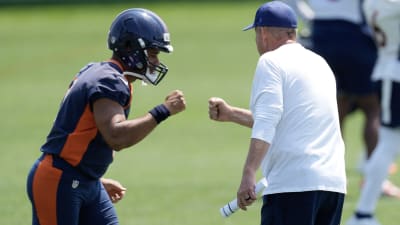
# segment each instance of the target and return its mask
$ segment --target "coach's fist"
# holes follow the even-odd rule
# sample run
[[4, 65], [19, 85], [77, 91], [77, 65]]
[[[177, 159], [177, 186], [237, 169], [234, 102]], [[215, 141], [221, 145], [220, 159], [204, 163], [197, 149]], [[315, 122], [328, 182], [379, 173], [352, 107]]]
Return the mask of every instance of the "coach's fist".
[[228, 104], [221, 98], [215, 97], [211, 97], [208, 102], [209, 112], [209, 118], [213, 120], [220, 121], [230, 121], [230, 116], [232, 113], [232, 107]]
[[170, 115], [173, 115], [185, 110], [186, 104], [183, 92], [179, 90], [174, 90], [176, 91], [172, 91], [165, 99], [164, 105], [166, 106], [170, 113]]

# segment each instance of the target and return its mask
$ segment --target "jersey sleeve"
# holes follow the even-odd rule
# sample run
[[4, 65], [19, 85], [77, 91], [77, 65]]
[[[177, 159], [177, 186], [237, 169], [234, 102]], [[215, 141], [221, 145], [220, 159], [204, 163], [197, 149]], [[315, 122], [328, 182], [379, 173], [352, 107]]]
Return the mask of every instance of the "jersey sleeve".
[[113, 76], [107, 76], [109, 77], [104, 77], [98, 80], [96, 84], [89, 88], [88, 95], [89, 100], [91, 106], [97, 100], [101, 98], [107, 98], [112, 100], [118, 103], [122, 106], [124, 107], [128, 105], [129, 103], [130, 96], [130, 92], [129, 88], [122, 80], [117, 77]]

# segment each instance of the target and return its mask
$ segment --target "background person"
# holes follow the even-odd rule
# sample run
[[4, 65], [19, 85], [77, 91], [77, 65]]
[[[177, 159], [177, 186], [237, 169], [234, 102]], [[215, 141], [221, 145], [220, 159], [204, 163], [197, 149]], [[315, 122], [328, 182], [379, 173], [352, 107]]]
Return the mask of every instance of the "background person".
[[[371, 157], [367, 163], [365, 173], [366, 177], [364, 187], [361, 192], [354, 215], [347, 221], [347, 225], [379, 225], [379, 222], [374, 218], [374, 214], [380, 194], [380, 187], [384, 182], [388, 174], [388, 169], [400, 152], [400, 73], [400, 34], [399, 30], [400, 26], [400, 1], [374, 0], [367, 0], [364, 5], [365, 13], [368, 19], [369, 24], [373, 27], [379, 51], [377, 64], [375, 66], [372, 78], [378, 81], [380, 91], [381, 121], [378, 144]], [[393, 194], [399, 195], [398, 192]]]
[[132, 96], [132, 88], [131, 83], [138, 79], [156, 85], [161, 81], [168, 71], [167, 67], [158, 60], [159, 51], [168, 52], [172, 51], [167, 27], [161, 18], [149, 10], [136, 8], [123, 11], [114, 20], [109, 31], [108, 44], [113, 53], [112, 58], [108, 61], [87, 64], [75, 77], [62, 101], [60, 108], [52, 128], [45, 143], [41, 148], [42, 154], [34, 164], [28, 176], [27, 191], [32, 204], [33, 213], [32, 224], [37, 225], [87, 225], [91, 224], [102, 225], [118, 224], [117, 216], [112, 202], [116, 202], [124, 196], [125, 190], [118, 182], [107, 179], [101, 179], [113, 160], [114, 152], [122, 150], [139, 142], [147, 136], [158, 124], [172, 115], [179, 113], [185, 109], [185, 100], [182, 92], [178, 90], [171, 92], [165, 99], [163, 103], [155, 107], [143, 116], [128, 120]]
[[[379, 112], [380, 110], [376, 83], [371, 79], [373, 67], [375, 64], [377, 56], [377, 50], [376, 45], [373, 39], [372, 31], [366, 21], [362, 7], [362, 1], [358, 0], [338, 0], [334, 1], [326, 0], [286, 0], [289, 4], [293, 6], [304, 23], [307, 32], [301, 32], [309, 37], [303, 38], [311, 49], [325, 58], [336, 76], [338, 93], [338, 105], [340, 122], [343, 132], [346, 120], [350, 114], [360, 109], [363, 115], [363, 142], [365, 151], [357, 168], [363, 173], [364, 166], [366, 161], [371, 155], [377, 143], [379, 123]], [[397, 193], [399, 189], [387, 179], [382, 187], [382, 194], [393, 197], [400, 197]], [[395, 173], [397, 169], [395, 163], [389, 169], [391, 173]]]
[[342, 210], [346, 188], [346, 182], [344, 156], [344, 145], [341, 134], [337, 107], [335, 79], [331, 70], [323, 58], [296, 43], [297, 20], [294, 11], [287, 5], [279, 1], [272, 1], [262, 5], [257, 11], [253, 23], [244, 30], [255, 28], [257, 49], [260, 54], [253, 81], [250, 103], [251, 111], [229, 105], [222, 98], [213, 97], [209, 99], [209, 115], [212, 120], [234, 122], [252, 129], [250, 145], [237, 195], [239, 207], [244, 210], [256, 200], [255, 187], [257, 170], [262, 163], [262, 171], [268, 182], [268, 187], [264, 190], [263, 197], [264, 202], [261, 213], [261, 224], [288, 225], [319, 225], [340, 224]]

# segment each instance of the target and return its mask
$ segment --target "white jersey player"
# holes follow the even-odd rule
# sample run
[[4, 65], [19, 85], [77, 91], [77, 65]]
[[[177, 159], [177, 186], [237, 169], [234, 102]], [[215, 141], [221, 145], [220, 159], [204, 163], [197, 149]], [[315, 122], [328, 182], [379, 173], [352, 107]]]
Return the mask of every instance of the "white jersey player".
[[400, 0], [367, 0], [364, 4], [364, 9], [368, 22], [373, 28], [378, 48], [378, 59], [373, 74], [373, 79], [377, 80], [379, 84], [381, 92], [380, 96], [382, 113], [378, 144], [366, 166], [366, 182], [362, 191], [354, 214], [347, 223], [347, 225], [377, 225], [379, 224], [373, 215], [380, 195], [380, 187], [387, 176], [387, 172], [390, 165], [395, 159], [400, 152], [400, 48]]
[[399, 61], [400, 53], [400, 0], [383, 0], [375, 1], [367, 0], [364, 5], [364, 9], [368, 22], [374, 30], [374, 34], [378, 47], [378, 58], [376, 66], [374, 69], [373, 79], [378, 80], [383, 80], [387, 79], [400, 82], [400, 65]]
[[345, 20], [350, 21], [356, 24], [359, 24], [363, 22], [362, 14], [360, 14], [361, 6], [361, 1], [357, 0], [338, 0], [334, 1], [322, 0], [286, 0], [286, 2], [292, 6], [296, 11], [297, 15], [299, 15], [303, 21], [310, 21], [316, 19], [332, 19], [332, 18]]

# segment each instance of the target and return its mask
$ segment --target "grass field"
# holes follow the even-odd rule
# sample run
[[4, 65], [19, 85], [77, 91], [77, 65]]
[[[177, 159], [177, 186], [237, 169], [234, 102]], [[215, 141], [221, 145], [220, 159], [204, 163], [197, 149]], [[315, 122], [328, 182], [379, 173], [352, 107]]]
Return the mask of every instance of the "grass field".
[[[117, 13], [128, 7], [143, 7], [151, 9], [163, 17], [169, 27], [175, 52], [170, 55], [163, 54], [160, 59], [170, 67], [170, 72], [158, 87], [142, 87], [139, 83], [135, 84], [135, 93], [131, 117], [142, 115], [149, 109], [162, 101], [165, 95], [171, 90], [180, 89], [186, 94], [187, 111], [162, 123], [145, 141], [117, 154], [114, 162], [106, 175], [123, 183], [129, 189], [125, 199], [116, 205], [122, 225], [184, 225], [214, 225], [259, 224], [259, 209], [261, 202], [257, 203], [246, 212], [240, 212], [227, 219], [220, 217], [218, 209], [235, 195], [240, 180], [242, 167], [247, 152], [250, 130], [227, 123], [218, 123], [210, 121], [207, 114], [207, 99], [212, 96], [220, 96], [236, 106], [247, 107], [253, 73], [258, 55], [256, 51], [254, 32], [242, 32], [241, 28], [250, 23], [260, 2], [244, 2], [242, 3], [172, 4], [92, 5], [0, 8], [0, 108], [1, 127], [0, 132], [1, 161], [0, 179], [0, 224], [15, 225], [30, 224], [31, 212], [25, 189], [26, 175], [33, 162], [39, 155], [39, 149], [49, 131], [60, 101], [73, 75], [88, 62], [106, 60], [110, 55], [106, 42], [109, 25]], [[358, 197], [360, 177], [355, 168], [362, 148], [361, 139], [361, 114], [355, 113], [348, 121], [345, 128], [348, 190], [343, 216], [344, 221], [351, 215]], [[378, 207], [378, 218], [386, 225], [396, 225], [400, 219], [398, 200], [382, 198]], [[396, 183], [400, 183], [399, 177], [392, 177]]]

